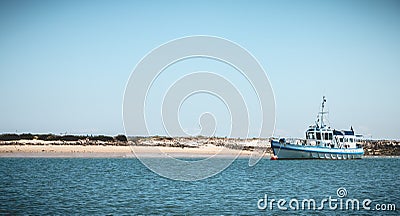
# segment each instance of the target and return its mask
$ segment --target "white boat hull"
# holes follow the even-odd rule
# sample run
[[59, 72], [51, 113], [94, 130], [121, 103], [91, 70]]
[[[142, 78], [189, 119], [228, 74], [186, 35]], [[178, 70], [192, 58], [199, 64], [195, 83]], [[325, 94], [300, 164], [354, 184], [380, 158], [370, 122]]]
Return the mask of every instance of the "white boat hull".
[[329, 159], [333, 160], [354, 159], [361, 159], [364, 153], [363, 148], [350, 148], [346, 149], [340, 148], [333, 148], [313, 146], [306, 146], [293, 144], [283, 143], [277, 142], [279, 141], [272, 140], [271, 145], [274, 154], [280, 159]]

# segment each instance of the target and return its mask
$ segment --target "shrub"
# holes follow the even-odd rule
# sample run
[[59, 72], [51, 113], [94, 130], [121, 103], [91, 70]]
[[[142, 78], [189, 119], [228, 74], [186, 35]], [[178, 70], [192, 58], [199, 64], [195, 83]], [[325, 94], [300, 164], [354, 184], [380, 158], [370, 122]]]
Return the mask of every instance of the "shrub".
[[124, 135], [118, 135], [113, 138], [117, 141], [126, 142], [128, 141], [126, 136]]
[[99, 135], [97, 136], [89, 137], [90, 140], [94, 140], [107, 142], [114, 141], [114, 138], [109, 136]]
[[23, 134], [19, 135], [20, 139], [27, 140], [33, 140], [34, 139], [34, 135], [33, 135], [29, 133], [27, 134]]
[[16, 140], [20, 140], [20, 138], [18, 134], [1, 134], [0, 136], [0, 140], [3, 141], [9, 141]]

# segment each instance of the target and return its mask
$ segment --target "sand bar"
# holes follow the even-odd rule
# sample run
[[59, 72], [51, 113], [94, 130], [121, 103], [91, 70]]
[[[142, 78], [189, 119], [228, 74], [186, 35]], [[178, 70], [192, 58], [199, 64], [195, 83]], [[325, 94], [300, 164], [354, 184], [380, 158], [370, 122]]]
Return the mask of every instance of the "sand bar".
[[207, 158], [215, 155], [215, 157], [225, 157], [229, 158], [238, 156], [241, 157], [250, 157], [253, 153], [257, 156], [269, 157], [269, 154], [263, 154], [263, 152], [230, 149], [223, 147], [219, 147], [212, 145], [207, 145], [196, 148], [161, 147], [153, 146], [125, 146], [81, 145], [4, 145], [0, 147], [0, 157], [73, 157], [81, 158], [83, 157], [96, 158], [100, 157], [101, 158], [108, 157], [112, 158], [119, 157], [125, 158], [148, 157], [167, 157], [169, 156], [177, 158]]

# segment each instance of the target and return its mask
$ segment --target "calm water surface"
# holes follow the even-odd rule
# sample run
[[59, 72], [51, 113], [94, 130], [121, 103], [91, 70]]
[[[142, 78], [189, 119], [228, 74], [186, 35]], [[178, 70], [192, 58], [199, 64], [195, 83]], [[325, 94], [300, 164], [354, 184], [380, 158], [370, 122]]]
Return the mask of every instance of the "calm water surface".
[[[259, 210], [256, 203], [267, 194], [269, 199], [299, 199], [315, 199], [318, 203], [325, 198], [338, 198], [336, 192], [338, 188], [343, 187], [347, 190], [347, 198], [362, 200], [372, 199], [372, 208], [376, 204], [395, 204], [398, 210], [400, 206], [400, 173], [400, 159], [369, 159], [346, 161], [315, 161], [311, 160], [301, 161], [277, 161], [263, 160], [253, 167], [248, 167], [248, 159], [238, 159], [228, 169], [217, 175], [204, 180], [193, 182], [175, 181], [160, 177], [149, 170], [136, 159], [120, 159], [36, 158], [0, 158], [0, 214], [31, 214], [35, 215], [50, 214], [102, 214], [191, 214], [212, 215], [231, 214], [308, 215], [342, 215], [346, 214], [359, 215], [399, 215], [399, 210], [386, 212], [343, 210], [330, 211], [327, 205], [325, 210], [293, 210], [283, 211], [278, 209], [276, 203], [273, 209]], [[224, 159], [214, 159], [217, 163]], [[155, 159], [162, 163], [164, 159]]]

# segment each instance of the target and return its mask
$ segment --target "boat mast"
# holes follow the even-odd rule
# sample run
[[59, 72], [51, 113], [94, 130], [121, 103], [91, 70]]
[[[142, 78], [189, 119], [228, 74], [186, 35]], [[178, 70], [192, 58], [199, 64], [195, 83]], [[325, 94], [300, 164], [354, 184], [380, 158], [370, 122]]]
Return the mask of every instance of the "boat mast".
[[323, 122], [323, 115], [327, 112], [324, 112], [324, 105], [326, 101], [326, 99], [324, 95], [323, 98], [321, 109], [321, 113], [320, 111], [321, 117], [321, 121], [320, 126], [321, 128], [325, 127], [324, 123]]

